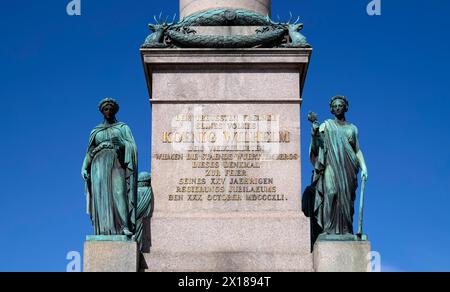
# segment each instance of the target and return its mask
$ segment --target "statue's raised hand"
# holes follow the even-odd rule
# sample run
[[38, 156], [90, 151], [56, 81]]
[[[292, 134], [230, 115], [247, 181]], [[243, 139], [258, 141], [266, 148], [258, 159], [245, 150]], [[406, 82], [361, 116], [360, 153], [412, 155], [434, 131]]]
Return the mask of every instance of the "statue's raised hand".
[[316, 113], [314, 112], [309, 112], [308, 115], [308, 122], [309, 120], [312, 124], [313, 123], [317, 122], [318, 118]]

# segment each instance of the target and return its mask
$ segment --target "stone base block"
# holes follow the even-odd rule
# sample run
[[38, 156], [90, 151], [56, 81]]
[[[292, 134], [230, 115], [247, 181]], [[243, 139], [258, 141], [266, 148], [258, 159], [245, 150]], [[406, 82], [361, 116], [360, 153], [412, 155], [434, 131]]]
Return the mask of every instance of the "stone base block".
[[276, 214], [252, 212], [246, 214], [226, 213], [214, 216], [208, 215], [187, 215], [183, 217], [164, 216], [160, 215], [152, 218], [152, 242], [150, 253], [144, 254], [146, 265], [149, 271], [210, 272], [251, 272], [282, 271], [313, 271], [313, 262], [310, 247], [309, 220], [298, 212], [280, 212]]
[[370, 272], [370, 255], [371, 247], [369, 241], [317, 241], [314, 246], [314, 250], [313, 254], [314, 260], [314, 270], [317, 272]]
[[156, 251], [149, 254], [144, 254], [145, 260], [148, 268], [147, 272], [313, 272], [312, 263], [312, 254], [286, 253], [278, 253], [274, 252], [270, 253], [256, 252], [222, 252], [200, 253], [175, 253]]
[[86, 241], [84, 247], [84, 272], [138, 272], [138, 248], [136, 242], [128, 241]]

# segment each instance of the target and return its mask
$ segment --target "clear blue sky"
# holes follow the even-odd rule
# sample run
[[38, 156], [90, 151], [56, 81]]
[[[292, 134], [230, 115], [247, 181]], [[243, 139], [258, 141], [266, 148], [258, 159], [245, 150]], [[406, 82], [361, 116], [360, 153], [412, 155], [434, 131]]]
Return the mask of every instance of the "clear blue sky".
[[[139, 47], [149, 32], [147, 25], [161, 10], [169, 16], [178, 11], [178, 0], [160, 1], [133, 1], [82, 0], [82, 17], [67, 17], [65, 7], [69, 0], [53, 1], [3, 1], [0, 22], [0, 94], [2, 105], [2, 137], [0, 147], [3, 159], [1, 171], [0, 222], [0, 271], [65, 271], [67, 251], [82, 251], [84, 236], [92, 232], [86, 210], [80, 169], [90, 130], [102, 120], [97, 109], [98, 100], [108, 96], [116, 97], [122, 105], [119, 118], [131, 126], [139, 148], [141, 171], [150, 167], [150, 136], [151, 114], [139, 51]], [[450, 109], [449, 54], [450, 1], [382, 1], [382, 17], [369, 17], [366, 13], [367, 0], [299, 0], [295, 1], [273, 0], [273, 13], [287, 20], [290, 10], [295, 15], [300, 15], [305, 25], [304, 33], [315, 49], [305, 87], [302, 117], [303, 185], [308, 185], [311, 168], [308, 159], [309, 127], [306, 117], [308, 110], [316, 110], [322, 119], [330, 117], [327, 104], [332, 95], [345, 94], [350, 100], [348, 119], [359, 127], [361, 145], [369, 168], [369, 181], [367, 185], [366, 228], [375, 250], [381, 252], [383, 269], [406, 271], [450, 271], [449, 229], [450, 185], [450, 141], [447, 116]]]

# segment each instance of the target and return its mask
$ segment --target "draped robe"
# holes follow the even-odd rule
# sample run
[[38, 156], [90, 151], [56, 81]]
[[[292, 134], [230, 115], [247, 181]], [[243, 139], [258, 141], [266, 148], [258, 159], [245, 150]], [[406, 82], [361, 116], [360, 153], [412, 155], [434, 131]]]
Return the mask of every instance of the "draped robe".
[[146, 233], [148, 227], [149, 221], [150, 216], [151, 218], [153, 194], [151, 185], [150, 181], [138, 181], [138, 198], [137, 203], [136, 224], [136, 228], [135, 237], [139, 247], [142, 252], [146, 252], [145, 248], [146, 248], [144, 241], [149, 241], [149, 234]]
[[[124, 228], [128, 228], [130, 232], [134, 232], [136, 221], [137, 177], [137, 148], [130, 129], [125, 123], [118, 122], [113, 124], [101, 124], [95, 128], [90, 135], [87, 156], [91, 156], [91, 162], [88, 170], [90, 173], [90, 178], [86, 183], [87, 207], [87, 212], [90, 216], [94, 229], [95, 235], [119, 235], [123, 233]], [[112, 146], [112, 138], [119, 138], [123, 143], [123, 147]]]
[[310, 155], [313, 162], [314, 160], [314, 182], [315, 186], [314, 213], [318, 224], [321, 228], [323, 233], [332, 234], [353, 234], [353, 226], [354, 204], [357, 186], [357, 176], [360, 166], [356, 155], [359, 151], [358, 132], [357, 127], [350, 123], [340, 124], [334, 120], [327, 120], [319, 127], [319, 136], [313, 138], [310, 150]]

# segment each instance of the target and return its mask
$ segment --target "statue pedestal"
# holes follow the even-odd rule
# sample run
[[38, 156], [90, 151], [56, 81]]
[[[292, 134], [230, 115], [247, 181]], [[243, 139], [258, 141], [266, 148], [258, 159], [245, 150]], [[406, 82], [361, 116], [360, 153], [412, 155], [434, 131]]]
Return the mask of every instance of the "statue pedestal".
[[314, 246], [314, 250], [313, 254], [314, 258], [314, 270], [317, 272], [370, 272], [370, 256], [371, 246], [369, 241], [317, 241]]
[[309, 222], [299, 213], [289, 212], [274, 214], [266, 212], [231, 212], [226, 214], [212, 214], [172, 215], [153, 214], [152, 223], [152, 245], [150, 253], [144, 253], [145, 262], [149, 272], [277, 272], [281, 271], [290, 272], [313, 272], [313, 261], [309, 246]]
[[152, 105], [152, 185], [155, 201], [151, 225], [151, 250], [144, 255], [148, 271], [220, 272], [313, 271], [313, 262], [310, 250], [310, 222], [301, 211], [300, 111], [302, 92], [312, 49], [256, 49], [141, 49]]
[[115, 238], [111, 237], [109, 241], [106, 238], [106, 236], [102, 236], [99, 240], [92, 240], [94, 237], [88, 237], [84, 247], [84, 272], [138, 272], [138, 248], [136, 242], [126, 240], [118, 241], [112, 241], [115, 240], [119, 240], [122, 238]]

